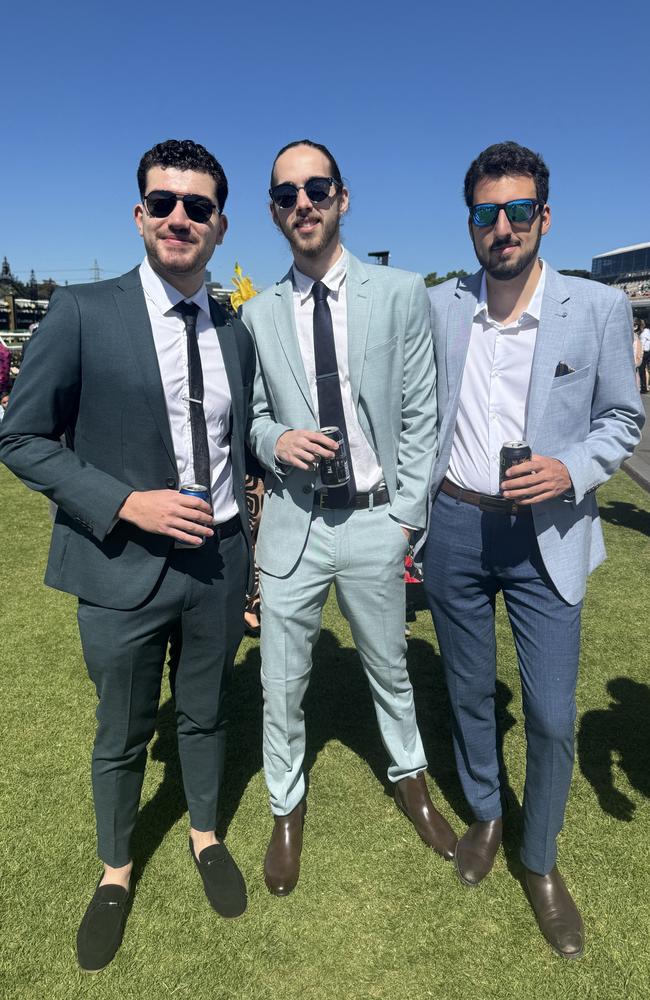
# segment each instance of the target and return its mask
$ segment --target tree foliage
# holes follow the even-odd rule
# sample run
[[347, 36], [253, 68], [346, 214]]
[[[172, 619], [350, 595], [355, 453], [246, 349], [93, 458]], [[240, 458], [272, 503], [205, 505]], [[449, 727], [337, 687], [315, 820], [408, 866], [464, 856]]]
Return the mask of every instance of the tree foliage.
[[449, 271], [445, 276], [438, 276], [437, 272], [432, 272], [427, 275], [424, 280], [427, 287], [432, 287], [453, 278], [468, 276], [468, 272], [462, 269], [459, 270]]

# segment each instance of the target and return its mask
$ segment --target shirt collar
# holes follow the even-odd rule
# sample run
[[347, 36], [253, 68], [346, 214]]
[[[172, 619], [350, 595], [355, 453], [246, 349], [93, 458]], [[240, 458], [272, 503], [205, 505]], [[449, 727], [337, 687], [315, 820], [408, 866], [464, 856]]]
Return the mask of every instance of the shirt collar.
[[[338, 294], [347, 273], [348, 257], [347, 251], [343, 249], [342, 253], [321, 280], [331, 293]], [[311, 293], [315, 280], [301, 272], [294, 263], [292, 269], [292, 274], [294, 289], [299, 293], [301, 305], [305, 302]]]
[[186, 299], [181, 292], [158, 275], [153, 269], [146, 256], [140, 267], [139, 271], [144, 293], [161, 314], [165, 315], [177, 306], [179, 302], [184, 301], [193, 302], [210, 317], [209, 301], [206, 287], [203, 283], [195, 294]]
[[[542, 267], [539, 279], [533, 295], [527, 307], [522, 313], [518, 321], [509, 325], [521, 324], [527, 319], [539, 324], [546, 277], [546, 266], [544, 261], [540, 259]], [[480, 292], [474, 314], [475, 318], [481, 318], [493, 325], [502, 326], [490, 318], [488, 309], [486, 273], [483, 269]]]

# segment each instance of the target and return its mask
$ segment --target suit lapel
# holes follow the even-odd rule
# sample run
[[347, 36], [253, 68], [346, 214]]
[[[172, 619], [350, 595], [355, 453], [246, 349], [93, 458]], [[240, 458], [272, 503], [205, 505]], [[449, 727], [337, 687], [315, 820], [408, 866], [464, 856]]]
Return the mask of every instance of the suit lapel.
[[291, 271], [276, 286], [273, 302], [273, 316], [276, 335], [292, 374], [299, 388], [312, 415], [316, 417], [314, 406], [300, 350], [296, 327], [293, 300], [293, 286], [291, 278]]
[[455, 406], [459, 396], [465, 364], [471, 336], [474, 315], [480, 292], [482, 272], [480, 271], [473, 275], [459, 279], [456, 291], [449, 307], [447, 321], [446, 356], [446, 371], [448, 391], [452, 406]]
[[570, 297], [567, 287], [561, 276], [546, 263], [545, 284], [539, 325], [536, 340], [531, 373], [530, 388], [527, 409], [525, 438], [534, 450], [534, 444], [552, 385], [556, 367], [561, 358], [564, 340], [567, 328], [566, 319], [568, 312], [567, 303]]
[[372, 298], [372, 290], [368, 272], [354, 256], [348, 253], [348, 265], [346, 299], [347, 297], [347, 320], [348, 364], [351, 388], [354, 405], [358, 405], [361, 381], [368, 337]]
[[215, 300], [208, 296], [211, 316], [220, 346], [231, 396], [231, 432], [235, 437], [239, 437], [240, 429], [245, 426], [245, 416], [243, 410], [242, 374], [237, 345], [235, 339], [236, 333], [231, 321]]
[[135, 269], [118, 279], [117, 290], [114, 294], [118, 310], [131, 343], [136, 363], [137, 373], [142, 380], [144, 393], [161, 436], [164, 446], [173, 465], [176, 466], [176, 462], [159, 366], [149, 316], [139, 275], [139, 268]]

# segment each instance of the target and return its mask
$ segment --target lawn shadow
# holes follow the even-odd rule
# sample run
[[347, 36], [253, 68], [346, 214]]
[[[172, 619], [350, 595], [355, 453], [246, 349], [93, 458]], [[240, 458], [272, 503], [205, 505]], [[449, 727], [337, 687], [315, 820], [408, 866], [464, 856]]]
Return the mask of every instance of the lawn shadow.
[[615, 526], [628, 528], [650, 537], [650, 512], [642, 509], [631, 503], [620, 501], [610, 501], [599, 509], [601, 519]]
[[650, 716], [650, 686], [622, 676], [608, 680], [606, 690], [613, 697], [607, 709], [592, 709], [582, 716], [578, 732], [577, 746], [580, 769], [593, 788], [603, 811], [617, 820], [628, 822], [633, 819], [635, 804], [628, 796], [615, 787], [615, 765], [625, 773], [631, 786], [645, 797], [650, 798], [650, 746], [647, 735], [648, 720]]

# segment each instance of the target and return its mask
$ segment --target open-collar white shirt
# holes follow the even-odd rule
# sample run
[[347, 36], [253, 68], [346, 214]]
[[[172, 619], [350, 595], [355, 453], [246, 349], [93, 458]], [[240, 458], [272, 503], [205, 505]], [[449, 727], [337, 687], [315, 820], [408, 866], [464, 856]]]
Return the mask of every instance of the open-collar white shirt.
[[[183, 318], [173, 310], [185, 296], [157, 274], [146, 257], [139, 270], [161, 376], [178, 473], [179, 485], [196, 482], [193, 465], [189, 396], [189, 381], [186, 330]], [[199, 307], [196, 329], [204, 381], [204, 410], [207, 428], [211, 476], [210, 488], [215, 522], [222, 523], [233, 517], [238, 510], [234, 495], [230, 448], [231, 395], [220, 345], [211, 316], [206, 286], [202, 285], [198, 291], [185, 301], [194, 302]]]
[[[328, 289], [327, 301], [331, 314], [343, 408], [347, 431], [357, 492], [370, 492], [378, 487], [383, 478], [377, 455], [361, 429], [353, 400], [348, 361], [347, 286], [348, 254], [345, 250], [321, 280]], [[312, 294], [314, 280], [300, 271], [294, 263], [292, 271], [294, 313], [300, 351], [311, 394], [314, 411], [318, 417], [318, 408], [313, 335], [313, 318], [314, 302]], [[317, 487], [321, 485], [318, 478]]]
[[480, 296], [476, 306], [461, 387], [459, 403], [447, 477], [461, 487], [484, 494], [495, 495], [499, 493], [499, 456], [503, 443], [524, 439], [533, 358], [538, 330], [545, 284], [545, 266], [542, 261], [541, 273], [530, 303], [517, 320], [505, 326], [492, 319], [489, 314], [485, 270], [482, 279]]

